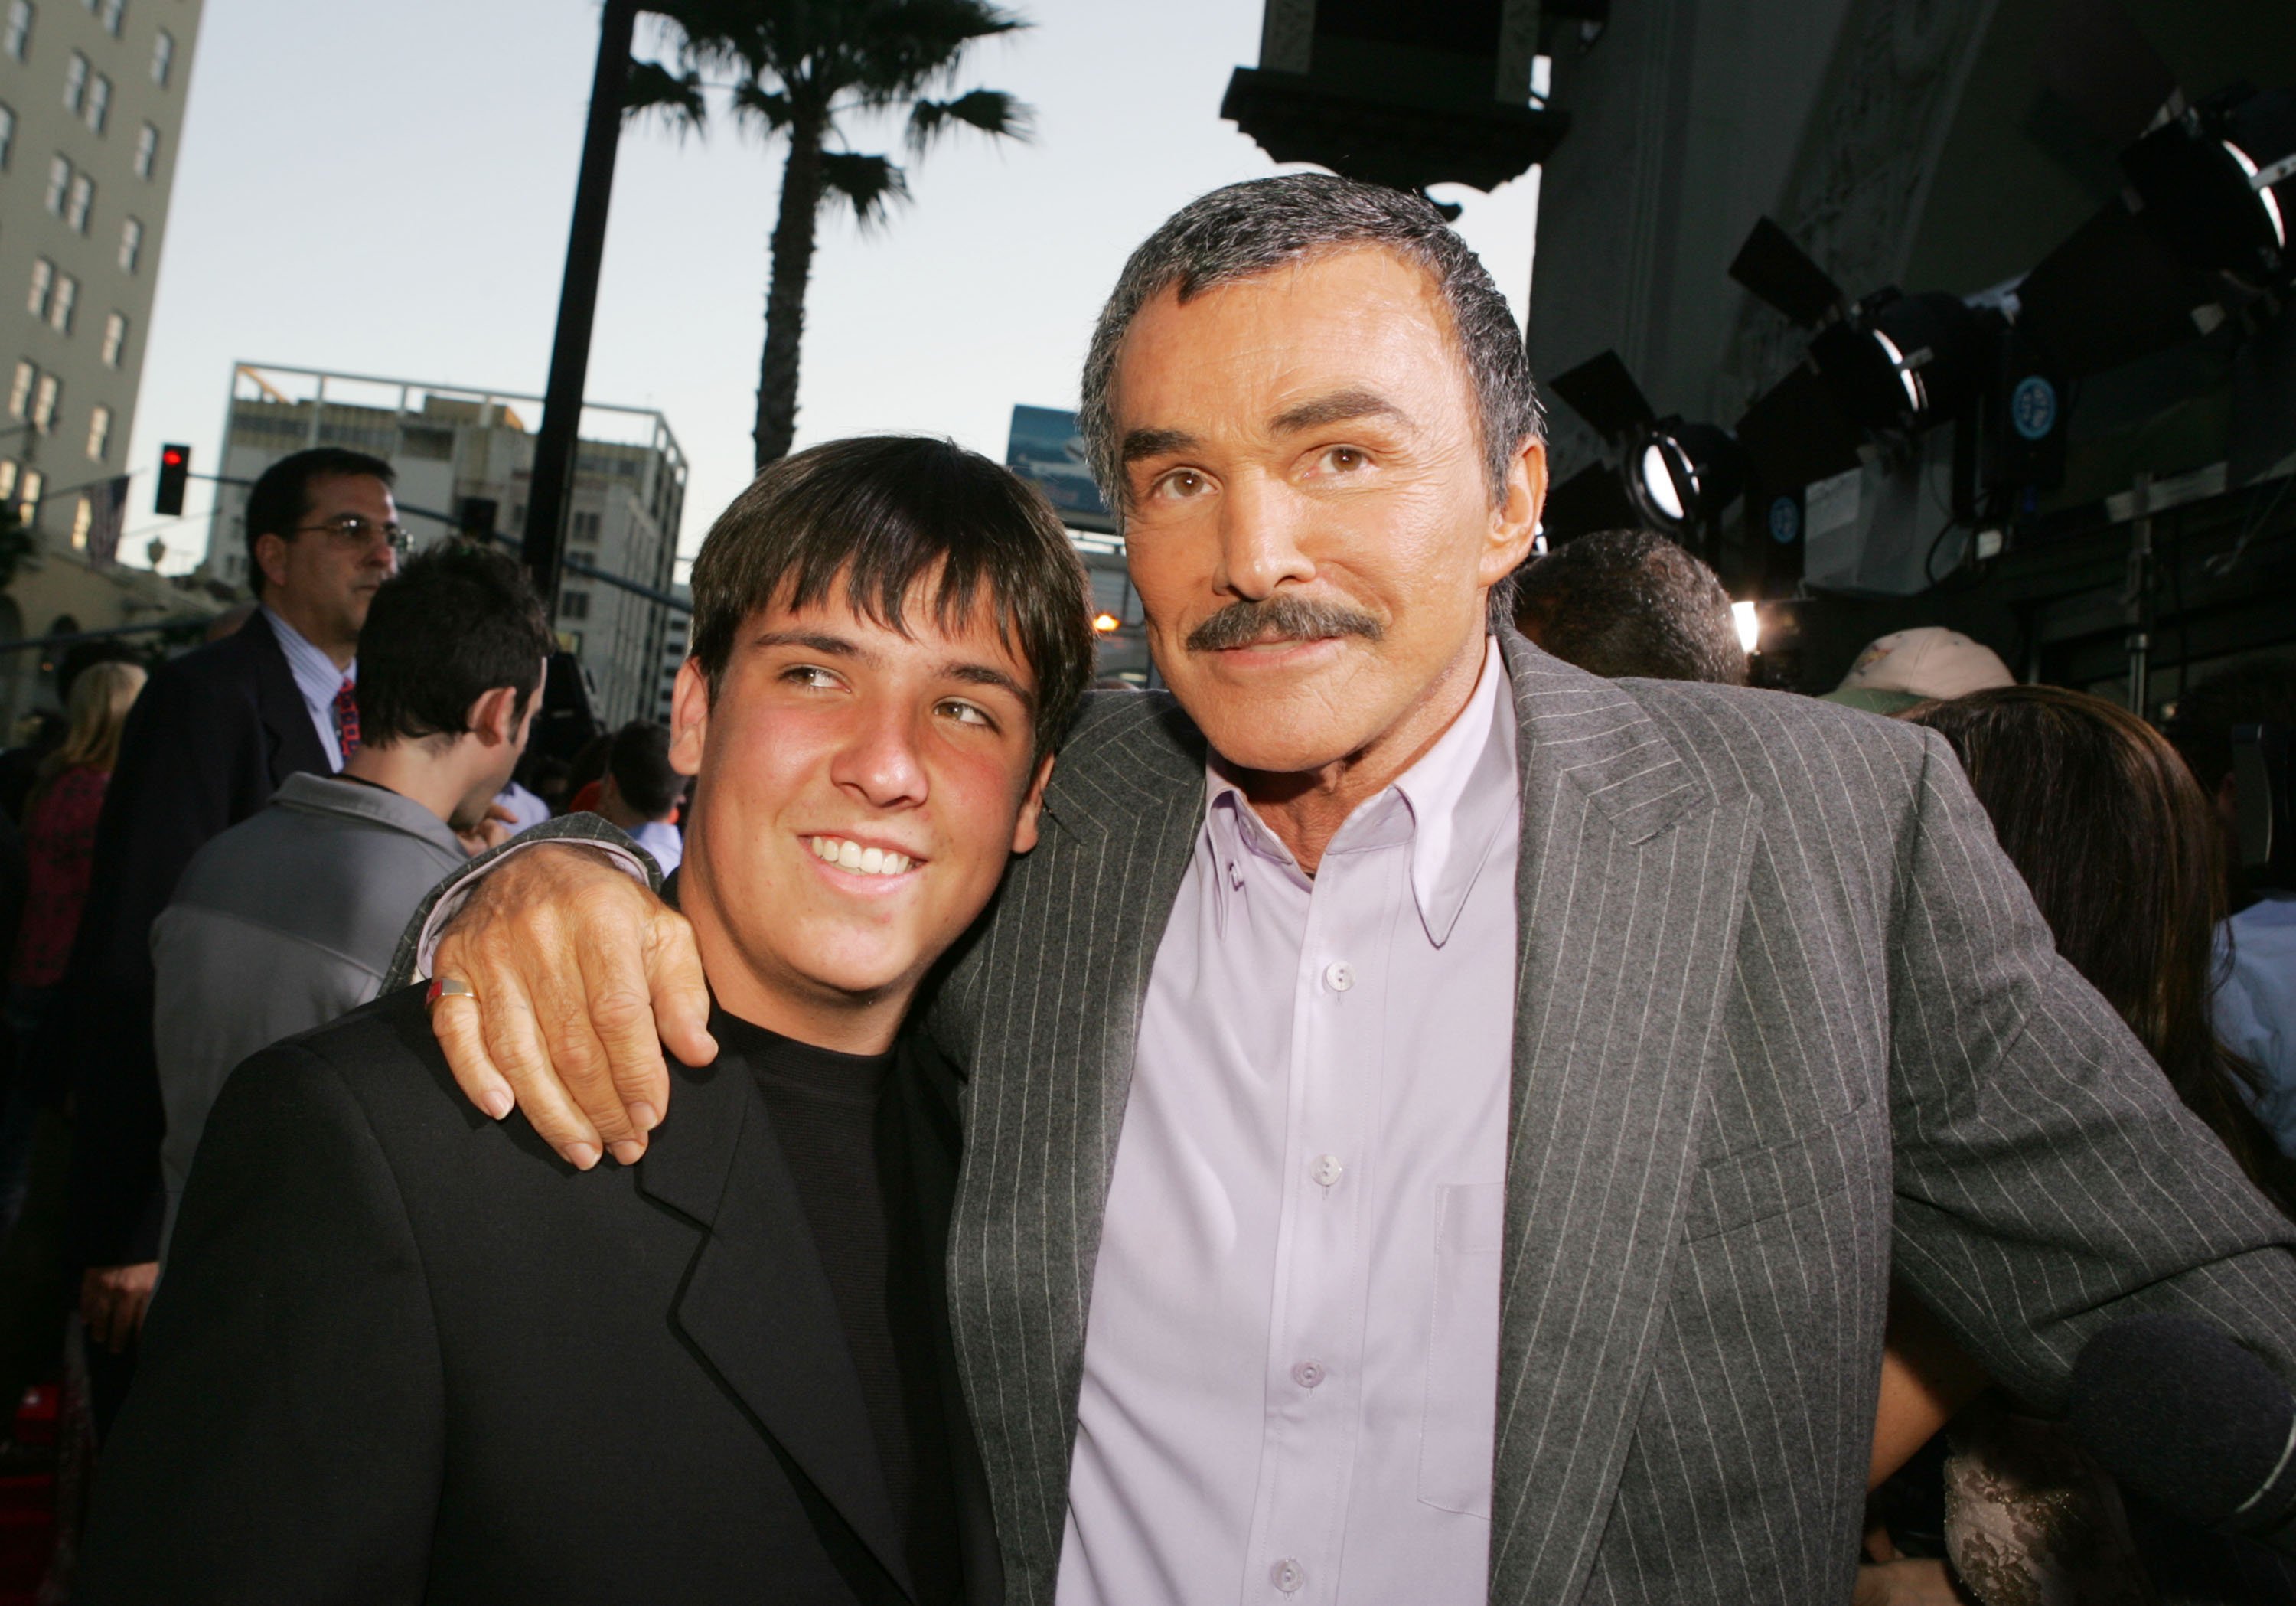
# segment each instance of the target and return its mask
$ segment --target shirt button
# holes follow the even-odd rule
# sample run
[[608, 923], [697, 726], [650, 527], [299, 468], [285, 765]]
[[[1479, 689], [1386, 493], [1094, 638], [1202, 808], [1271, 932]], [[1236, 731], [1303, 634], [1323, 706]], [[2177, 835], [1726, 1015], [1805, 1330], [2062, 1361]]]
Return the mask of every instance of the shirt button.
[[1294, 1560], [1287, 1558], [1275, 1562], [1269, 1569], [1270, 1580], [1278, 1590], [1286, 1594], [1296, 1593], [1303, 1587], [1306, 1581], [1304, 1571]]
[[1317, 1387], [1326, 1375], [1324, 1369], [1319, 1361], [1308, 1360], [1297, 1363], [1292, 1370], [1292, 1380], [1301, 1388], [1312, 1389]]
[[1311, 1167], [1311, 1179], [1319, 1185], [1327, 1188], [1333, 1186], [1342, 1176], [1344, 1168], [1340, 1159], [1335, 1156], [1327, 1154], [1316, 1157]]
[[1352, 988], [1355, 982], [1355, 974], [1350, 965], [1342, 960], [1334, 960], [1326, 967], [1324, 974], [1325, 982], [1335, 992], [1343, 992]]

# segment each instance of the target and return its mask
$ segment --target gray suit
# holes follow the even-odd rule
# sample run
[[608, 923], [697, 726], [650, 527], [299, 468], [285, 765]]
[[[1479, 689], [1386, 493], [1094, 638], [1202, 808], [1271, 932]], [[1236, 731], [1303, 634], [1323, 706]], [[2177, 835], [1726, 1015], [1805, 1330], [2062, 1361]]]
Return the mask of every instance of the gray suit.
[[[2062, 1404], [2070, 1362], [2098, 1325], [2139, 1309], [2206, 1314], [2296, 1375], [2296, 1237], [2169, 1090], [2119, 1018], [2063, 961], [1942, 741], [1924, 730], [1797, 696], [1679, 683], [1598, 680], [1508, 635], [1502, 639], [1519, 717], [1522, 823], [1512, 1124], [1504, 1254], [1491, 1598], [1511, 1603], [1845, 1601], [1851, 1587], [1892, 1264], [2001, 1381], [2043, 1407]], [[1038, 848], [1014, 863], [991, 910], [955, 952], [924, 1024], [967, 1074], [964, 1168], [951, 1227], [949, 1290], [961, 1375], [981, 1446], [1013, 1601], [1042, 1606], [1054, 1599], [1100, 1220], [1130, 1084], [1140, 1005], [1205, 807], [1203, 739], [1168, 696], [1095, 696], [1061, 752]]]
[[266, 808], [209, 842], [192, 860], [150, 935], [156, 976], [155, 1043], [167, 1125], [161, 1157], [167, 1203], [162, 1253], [209, 1112], [229, 1074], [241, 1063], [271, 1043], [327, 1024], [377, 996], [403, 924], [435, 879], [470, 862], [453, 830], [424, 805], [379, 787], [307, 773], [290, 776]]
[[[1509, 636], [1504, 644], [1521, 723], [1520, 932], [1491, 1569], [1495, 1602], [1843, 1601], [1851, 1586], [1891, 1264], [2001, 1380], [2043, 1406], [2061, 1402], [2070, 1359], [2099, 1323], [2139, 1308], [2205, 1313], [2296, 1373], [2296, 1238], [2180, 1103], [2115, 1015], [2063, 962], [1943, 743], [1926, 731], [1800, 697], [1687, 684], [1597, 680]], [[1167, 697], [1095, 698], [1061, 754], [1039, 848], [1018, 862], [943, 984], [927, 1024], [968, 1073], [965, 1167], [950, 1236], [951, 1311], [1015, 1602], [1053, 1600], [1101, 1214], [1128, 1091], [1138, 1011], [1204, 809], [1203, 742]]]

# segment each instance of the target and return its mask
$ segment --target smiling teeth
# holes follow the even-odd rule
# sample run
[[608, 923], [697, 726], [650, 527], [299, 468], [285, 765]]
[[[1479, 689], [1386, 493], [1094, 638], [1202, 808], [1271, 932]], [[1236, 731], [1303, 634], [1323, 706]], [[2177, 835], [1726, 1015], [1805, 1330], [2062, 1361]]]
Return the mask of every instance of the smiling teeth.
[[896, 876], [909, 870], [914, 861], [909, 856], [873, 846], [865, 848], [852, 841], [817, 836], [806, 839], [812, 852], [823, 861], [855, 873], [876, 876]]

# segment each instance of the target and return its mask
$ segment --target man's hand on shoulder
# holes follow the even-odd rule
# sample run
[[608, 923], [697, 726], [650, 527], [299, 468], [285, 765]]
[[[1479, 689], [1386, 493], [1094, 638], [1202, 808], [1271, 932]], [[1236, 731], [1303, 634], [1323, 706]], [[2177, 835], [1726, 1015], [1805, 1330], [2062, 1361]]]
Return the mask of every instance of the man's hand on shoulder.
[[712, 1062], [718, 1047], [708, 1033], [709, 995], [691, 927], [682, 917], [624, 872], [581, 847], [536, 844], [491, 868], [440, 934], [431, 975], [466, 984], [475, 997], [443, 996], [431, 1008], [431, 1027], [465, 1096], [497, 1120], [518, 1107], [536, 1131], [574, 1166], [587, 1170], [607, 1149], [624, 1165], [636, 1162], [667, 1108], [669, 1087], [663, 1045], [690, 1066]]

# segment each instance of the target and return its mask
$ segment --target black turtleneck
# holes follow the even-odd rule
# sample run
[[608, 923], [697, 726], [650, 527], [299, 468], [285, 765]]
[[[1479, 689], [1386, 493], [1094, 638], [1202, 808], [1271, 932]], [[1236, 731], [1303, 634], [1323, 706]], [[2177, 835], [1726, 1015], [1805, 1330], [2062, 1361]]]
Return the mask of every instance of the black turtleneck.
[[899, 1072], [895, 1054], [857, 1057], [807, 1044], [720, 1013], [710, 1025], [720, 1044], [750, 1067], [795, 1185], [845, 1333], [883, 1465], [891, 1507], [920, 1600], [931, 1606], [960, 1599], [962, 1573], [928, 1281], [938, 1273], [911, 1186], [904, 1102], [890, 1086]]

